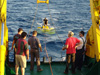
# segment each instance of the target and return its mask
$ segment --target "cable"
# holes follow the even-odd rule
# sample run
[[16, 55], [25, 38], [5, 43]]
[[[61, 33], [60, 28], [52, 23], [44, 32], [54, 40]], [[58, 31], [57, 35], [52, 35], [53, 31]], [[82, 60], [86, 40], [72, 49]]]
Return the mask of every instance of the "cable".
[[31, 29], [29, 31], [28, 38], [29, 36], [33, 26], [35, 27], [34, 24], [35, 18], [37, 13], [38, 7], [38, 3], [37, 5], [35, 15], [33, 19], [32, 26], [31, 24]]
[[[50, 14], [50, 18], [54, 27], [55, 29], [56, 28], [53, 22], [53, 21], [50, 11], [49, 4], [47, 4], [49, 13]], [[57, 32], [56, 29], [55, 30], [56, 34], [59, 39], [62, 43], [64, 45], [66, 44], [62, 41]], [[62, 49], [61, 51], [61, 59], [62, 57]]]
[[[37, 3], [37, 5], [35, 15], [33, 19], [33, 20], [30, 31], [29, 32], [28, 37], [29, 37], [31, 30], [34, 25], [33, 26], [35, 19], [37, 13], [38, 5]], [[45, 44], [45, 48], [44, 48], [46, 52], [46, 54], [48, 58], [49, 63], [51, 72], [52, 74], [53, 75], [53, 73], [51, 65], [48, 54], [46, 48], [46, 42]]]
[[[50, 14], [50, 18], [54, 27], [55, 28], [57, 28], [55, 26], [53, 22], [53, 21], [50, 11], [49, 4], [47, 4], [49, 13]], [[58, 37], [62, 43], [63, 45], [64, 43], [59, 36], [56, 30], [56, 29], [55, 30], [55, 31]]]
[[[50, 67], [51, 73], [53, 75], [53, 73], [50, 61], [48, 54], [46, 47], [46, 41], [45, 42], [45, 46], [44, 50], [46, 51], [46, 55], [47, 55]], [[45, 39], [46, 40], [46, 36]]]

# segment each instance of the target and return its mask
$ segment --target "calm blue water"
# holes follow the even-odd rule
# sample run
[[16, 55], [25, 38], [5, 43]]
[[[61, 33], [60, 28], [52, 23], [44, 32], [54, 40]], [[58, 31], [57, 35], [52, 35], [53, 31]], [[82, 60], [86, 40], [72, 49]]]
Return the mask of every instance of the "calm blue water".
[[[53, 61], [57, 61], [61, 60], [61, 55], [65, 56], [65, 51], [61, 51], [63, 45], [60, 39], [64, 42], [66, 42], [65, 41], [67, 37], [67, 32], [70, 30], [74, 32], [76, 34], [73, 36], [78, 37], [78, 35], [79, 31], [84, 30], [86, 34], [87, 32], [90, 27], [92, 23], [91, 22], [91, 17], [89, 4], [90, 4], [89, 0], [57, 0], [50, 0], [50, 5], [49, 3], [50, 10], [53, 20], [53, 22], [56, 28], [55, 28], [60, 38], [61, 39], [58, 38], [56, 34], [52, 35], [48, 35], [44, 36], [43, 34], [38, 34], [38, 38], [40, 39], [42, 46], [43, 50], [44, 51], [40, 53], [41, 61], [43, 56], [46, 56], [46, 54], [44, 50], [45, 44], [46, 42], [46, 46], [49, 56], [52, 56], [53, 60]], [[7, 24], [9, 31], [9, 41], [12, 42], [13, 38], [13, 37], [17, 32], [17, 30], [20, 26], [25, 31], [28, 33], [29, 33], [35, 13], [37, 4], [36, 5], [36, 0], [8, 0], [7, 5]], [[38, 23], [41, 23], [42, 25], [43, 18], [47, 17], [49, 21], [49, 25], [50, 23], [52, 27], [52, 24], [48, 10], [48, 8], [46, 4], [39, 4], [38, 9], [38, 11], [35, 20], [34, 25], [32, 29], [32, 31], [35, 30], [39, 26]], [[9, 57], [11, 62], [12, 60], [13, 62], [13, 52], [10, 52]], [[9, 51], [11, 48], [11, 43], [9, 43]], [[46, 36], [46, 41], [45, 39]]]

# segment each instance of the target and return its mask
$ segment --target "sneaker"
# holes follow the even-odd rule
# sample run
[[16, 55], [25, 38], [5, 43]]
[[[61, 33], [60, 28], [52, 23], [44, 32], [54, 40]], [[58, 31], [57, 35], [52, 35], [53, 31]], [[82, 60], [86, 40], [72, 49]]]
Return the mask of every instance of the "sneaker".
[[42, 69], [40, 69], [36, 71], [38, 71], [39, 72], [44, 70]]

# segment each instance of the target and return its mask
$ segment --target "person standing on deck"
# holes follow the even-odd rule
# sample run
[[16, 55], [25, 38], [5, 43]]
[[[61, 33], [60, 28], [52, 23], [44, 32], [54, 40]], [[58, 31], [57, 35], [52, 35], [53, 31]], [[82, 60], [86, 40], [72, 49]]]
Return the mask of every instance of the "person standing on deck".
[[37, 36], [37, 31], [33, 31], [32, 38], [31, 36], [28, 40], [28, 44], [29, 44], [31, 49], [30, 54], [31, 52], [31, 65], [30, 70], [33, 70], [34, 66], [34, 59], [36, 56], [37, 69], [37, 71], [42, 71], [42, 69], [40, 67], [40, 62], [39, 51], [39, 47], [41, 52], [42, 52], [42, 49], [41, 44], [39, 40], [36, 36]]
[[84, 31], [80, 31], [79, 34], [80, 38], [78, 39], [83, 43], [78, 47], [76, 49], [76, 54], [75, 67], [76, 68], [81, 71], [81, 69], [83, 62], [83, 56], [85, 52], [85, 48], [84, 50], [85, 46], [85, 44]]
[[[19, 38], [20, 38], [21, 34], [23, 31], [23, 30], [24, 29], [20, 28], [19, 27], [18, 32], [15, 36], [14, 34], [12, 45], [11, 51], [12, 51], [14, 46]], [[15, 48], [14, 50], [14, 65], [15, 63]]]
[[21, 74], [24, 75], [25, 75], [26, 61], [27, 63], [26, 59], [26, 55], [27, 55], [27, 59], [29, 59], [29, 50], [27, 41], [25, 40], [27, 35], [26, 31], [25, 33], [24, 31], [21, 35], [21, 38], [17, 40], [19, 41], [16, 42], [15, 49], [16, 55], [15, 56], [15, 60], [16, 64], [15, 67], [16, 75], [20, 75], [18, 74], [19, 66], [21, 66]]
[[[76, 39], [78, 38], [73, 37], [74, 33], [71, 31], [69, 31], [68, 34], [68, 38], [66, 40], [65, 46], [61, 49], [64, 50], [66, 49], [66, 58], [67, 62], [65, 71], [63, 72], [67, 74], [68, 72], [70, 61], [71, 58], [72, 62], [72, 73], [75, 73], [75, 56], [76, 50], [75, 49], [79, 46], [80, 46], [81, 43], [80, 40]], [[76, 43], [80, 43], [78, 44], [76, 46]]]

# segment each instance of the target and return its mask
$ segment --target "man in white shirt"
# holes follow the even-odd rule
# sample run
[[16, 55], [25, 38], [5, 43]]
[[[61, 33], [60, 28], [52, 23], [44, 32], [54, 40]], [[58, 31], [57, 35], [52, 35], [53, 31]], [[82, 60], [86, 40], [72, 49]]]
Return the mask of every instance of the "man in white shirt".
[[83, 43], [81, 45], [76, 48], [76, 54], [75, 67], [76, 68], [81, 71], [81, 68], [83, 64], [83, 57], [85, 50], [85, 44], [84, 31], [80, 31], [79, 34], [80, 38], [78, 39]]

